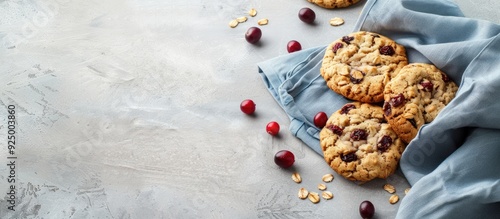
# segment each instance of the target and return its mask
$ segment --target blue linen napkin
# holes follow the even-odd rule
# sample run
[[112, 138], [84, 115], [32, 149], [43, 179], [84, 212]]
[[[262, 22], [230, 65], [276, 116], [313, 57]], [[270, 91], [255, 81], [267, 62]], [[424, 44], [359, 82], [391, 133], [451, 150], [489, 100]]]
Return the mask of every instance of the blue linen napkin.
[[[416, 137], [407, 147], [400, 161], [401, 170], [412, 186], [411, 192], [402, 200], [396, 218], [500, 218], [500, 118], [497, 114], [500, 110], [500, 101], [496, 100], [500, 95], [500, 25], [481, 20], [466, 18], [456, 4], [449, 0], [368, 0], [353, 31], [362, 30], [376, 32], [389, 37], [406, 47], [410, 63], [424, 62], [433, 64], [448, 74], [459, 86], [456, 97], [444, 108], [433, 122], [422, 127]], [[259, 72], [271, 94], [290, 117], [290, 131], [318, 154], [322, 155], [318, 137], [319, 130], [314, 125], [312, 119], [317, 112], [324, 111], [329, 115], [349, 101], [329, 90], [319, 72], [326, 45], [275, 58], [258, 64]]]

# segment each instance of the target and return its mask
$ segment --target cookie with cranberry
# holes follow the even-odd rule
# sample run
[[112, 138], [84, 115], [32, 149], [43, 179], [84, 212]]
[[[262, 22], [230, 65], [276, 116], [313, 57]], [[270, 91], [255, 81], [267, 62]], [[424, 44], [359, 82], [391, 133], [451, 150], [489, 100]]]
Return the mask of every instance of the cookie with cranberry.
[[329, 88], [346, 98], [361, 102], [370, 103], [382, 102], [384, 98], [383, 92], [385, 86], [390, 79], [397, 75], [400, 69], [408, 64], [405, 48], [394, 41], [382, 35], [370, 32], [360, 31], [348, 35], [334, 41], [326, 49], [320, 70], [320, 73]]
[[402, 68], [399, 74], [390, 81], [385, 88], [384, 95], [384, 103], [383, 108], [385, 117], [402, 140], [408, 143], [416, 136], [419, 129], [422, 125], [432, 122], [443, 108], [455, 97], [458, 87], [446, 74], [433, 65], [424, 63], [412, 63]]
[[315, 4], [321, 7], [330, 9], [337, 8], [342, 8], [350, 6], [360, 1], [361, 0], [309, 0], [307, 1]]
[[376, 178], [386, 178], [394, 173], [405, 146], [404, 142], [400, 140], [396, 133], [392, 130], [391, 125], [387, 123], [384, 117], [382, 107], [366, 103], [354, 102], [345, 105], [340, 109], [332, 114], [328, 120], [325, 126], [320, 132], [320, 145], [323, 151], [324, 158], [331, 168], [339, 174], [348, 179], [354, 181], [366, 182]]

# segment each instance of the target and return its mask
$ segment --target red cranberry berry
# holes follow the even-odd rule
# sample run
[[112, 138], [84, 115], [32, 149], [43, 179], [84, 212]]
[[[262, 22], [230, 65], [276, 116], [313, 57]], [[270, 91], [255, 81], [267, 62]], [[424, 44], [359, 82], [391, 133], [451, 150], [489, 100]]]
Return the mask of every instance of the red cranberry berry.
[[332, 49], [333, 52], [336, 53], [338, 49], [342, 48], [343, 46], [343, 44], [339, 42], [335, 44]]
[[402, 95], [401, 93], [396, 96], [391, 98], [390, 100], [390, 104], [394, 107], [398, 107], [399, 106], [405, 102], [405, 98], [403, 94]]
[[256, 108], [256, 104], [251, 100], [249, 99], [245, 99], [247, 100], [242, 101], [240, 105], [240, 108], [243, 113], [250, 115], [254, 113]]
[[340, 127], [336, 125], [330, 125], [326, 127], [334, 133], [334, 134], [341, 135], [343, 133], [343, 129]]
[[390, 56], [394, 54], [395, 52], [393, 48], [394, 47], [388, 46], [384, 46], [379, 49], [380, 54], [384, 55], [388, 55]]
[[421, 87], [422, 85], [423, 90], [430, 92], [433, 90], [433, 85], [431, 81], [427, 80], [422, 80], [420, 83]]
[[260, 39], [262, 35], [262, 31], [257, 27], [250, 27], [247, 31], [245, 35], [245, 37], [246, 41], [252, 44], [253, 44], [257, 43]]
[[275, 154], [274, 161], [277, 165], [283, 168], [288, 168], [292, 166], [294, 164], [295, 158], [293, 153], [287, 150], [283, 150], [279, 151]]
[[346, 114], [351, 110], [356, 108], [355, 105], [351, 104], [348, 104], [344, 105], [341, 109], [340, 113], [342, 114]]
[[306, 23], [311, 24], [313, 23], [316, 17], [315, 12], [311, 9], [306, 7], [299, 10], [298, 16], [300, 20]]
[[267, 124], [266, 129], [267, 133], [268, 133], [273, 136], [274, 136], [278, 135], [280, 128], [279, 124], [277, 123], [278, 122], [272, 121]]
[[392, 138], [390, 136], [384, 135], [381, 139], [377, 144], [377, 149], [381, 151], [382, 152], [386, 151], [390, 146], [393, 142]]
[[301, 45], [298, 41], [294, 40], [290, 40], [292, 41], [289, 41], [287, 45], [287, 49], [288, 53], [292, 53], [298, 51], [300, 51], [302, 49]]
[[362, 202], [359, 207], [360, 216], [364, 219], [370, 219], [374, 216], [375, 212], [375, 208], [373, 204], [369, 201], [366, 200]]
[[341, 156], [341, 160], [345, 162], [351, 162], [357, 160], [357, 157], [355, 153], [351, 153], [349, 154], [343, 155]]
[[362, 140], [366, 140], [368, 136], [368, 134], [365, 130], [361, 129], [356, 129], [351, 133], [350, 138], [355, 141]]
[[322, 128], [325, 126], [328, 119], [328, 117], [326, 113], [324, 112], [318, 112], [314, 117], [314, 122], [315, 126], [321, 129]]
[[383, 106], [383, 110], [385, 115], [388, 116], [390, 116], [392, 112], [392, 108], [391, 105], [387, 102], [385, 102]]
[[342, 41], [346, 43], [346, 44], [350, 44], [350, 41], [354, 40], [354, 37], [350, 36], [343, 36], [342, 39]]

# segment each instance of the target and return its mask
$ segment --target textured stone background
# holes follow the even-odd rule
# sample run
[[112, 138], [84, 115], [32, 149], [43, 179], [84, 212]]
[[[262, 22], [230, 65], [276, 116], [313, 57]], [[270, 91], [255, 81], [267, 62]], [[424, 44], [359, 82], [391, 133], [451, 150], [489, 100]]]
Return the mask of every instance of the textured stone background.
[[[382, 190], [382, 185], [390, 183], [396, 186], [398, 194], [403, 198], [407, 183], [400, 173], [385, 180], [376, 180], [361, 186], [348, 182], [335, 174], [336, 179], [326, 185], [336, 198], [315, 204], [296, 198], [300, 186], [314, 191], [323, 174], [333, 173], [321, 158], [288, 132], [288, 118], [267, 91], [257, 71], [256, 63], [287, 53], [286, 42], [298, 39], [304, 49], [323, 45], [350, 32], [365, 2], [340, 10], [325, 10], [303, 1], [254, 1], [215, 0], [211, 1], [157, 0], [0, 0], [0, 105], [0, 138], [6, 140], [7, 105], [14, 104], [17, 110], [16, 212], [7, 210], [8, 176], [6, 141], [2, 140], [0, 153], [0, 218], [321, 218], [325, 217], [358, 218], [358, 204], [367, 198], [376, 205], [378, 218], [392, 218], [399, 206], [388, 204], [389, 194]], [[457, 0], [466, 15], [500, 23], [500, 2], [492, 0], [484, 1]], [[302, 174], [303, 184], [295, 184], [290, 178], [293, 170], [282, 170], [273, 163], [273, 154], [280, 149], [292, 150], [296, 156], [295, 170]], [[269, 25], [261, 27], [263, 34], [261, 46], [252, 46], [244, 41], [244, 32], [261, 18], [269, 18]], [[313, 27], [300, 22], [297, 17], [298, 10], [306, 5], [317, 12], [317, 24]], [[249, 97], [257, 103], [257, 117], [248, 117], [239, 111], [239, 102]], [[250, 8], [256, 8], [259, 14], [234, 29], [228, 27], [229, 20], [246, 14]], [[272, 120], [278, 121], [282, 128], [280, 139], [265, 133], [265, 125]], [[341, 27], [331, 27], [327, 21], [333, 17], [342, 17], [347, 22]]]

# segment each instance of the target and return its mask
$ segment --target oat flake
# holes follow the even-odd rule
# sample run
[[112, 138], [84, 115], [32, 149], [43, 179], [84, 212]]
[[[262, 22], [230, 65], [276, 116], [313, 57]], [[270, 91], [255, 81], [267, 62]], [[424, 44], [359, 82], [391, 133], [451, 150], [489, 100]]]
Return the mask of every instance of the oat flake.
[[333, 17], [335, 18], [330, 19], [330, 25], [335, 26], [339, 26], [343, 24], [344, 24], [344, 20], [343, 19], [338, 17]]

